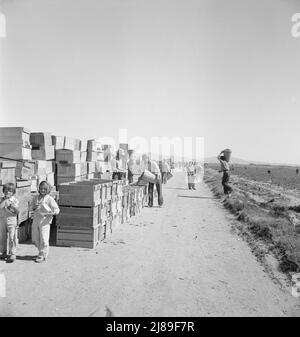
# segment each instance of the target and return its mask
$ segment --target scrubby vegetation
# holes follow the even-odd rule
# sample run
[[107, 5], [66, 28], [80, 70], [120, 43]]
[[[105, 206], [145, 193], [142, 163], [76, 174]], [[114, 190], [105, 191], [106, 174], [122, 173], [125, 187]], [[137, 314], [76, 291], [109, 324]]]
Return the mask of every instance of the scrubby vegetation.
[[[300, 199], [297, 206], [293, 206], [289, 205], [289, 199], [283, 193], [279, 193], [271, 184], [267, 187], [262, 183], [248, 179], [242, 179], [238, 176], [232, 176], [231, 180], [234, 191], [233, 195], [229, 198], [224, 196], [221, 181], [221, 176], [216, 170], [208, 168], [205, 172], [204, 180], [210, 187], [215, 196], [219, 197], [227, 209], [235, 215], [240, 222], [239, 230], [242, 235], [246, 236], [252, 247], [261, 247], [255, 250], [259, 257], [263, 259], [263, 255], [271, 252], [279, 259], [281, 272], [292, 272], [299, 271], [300, 263]], [[266, 248], [261, 248], [263, 244]]]

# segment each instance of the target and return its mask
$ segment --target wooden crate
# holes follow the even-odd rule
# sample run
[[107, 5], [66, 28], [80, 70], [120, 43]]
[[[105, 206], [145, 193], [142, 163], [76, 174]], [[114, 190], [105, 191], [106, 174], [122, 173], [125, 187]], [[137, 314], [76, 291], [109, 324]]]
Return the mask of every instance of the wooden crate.
[[21, 145], [23, 144], [9, 143], [0, 143], [0, 156], [6, 158], [6, 159], [19, 160], [30, 160], [32, 159], [31, 154], [31, 149], [26, 147], [26, 148]]
[[87, 151], [87, 140], [81, 140], [80, 145], [80, 151], [85, 152]]
[[6, 160], [2, 159], [4, 160], [0, 160], [0, 169], [16, 168], [17, 164], [17, 162], [16, 161]]
[[77, 151], [81, 151], [81, 140], [79, 139], [75, 139], [75, 150]]
[[92, 228], [68, 227], [57, 226], [57, 230], [56, 243], [59, 246], [74, 247], [78, 247], [94, 249], [99, 243], [102, 235], [101, 233], [103, 229], [101, 225], [96, 226], [98, 227]]
[[84, 227], [93, 228], [98, 226], [99, 222], [99, 206], [86, 208], [84, 207], [66, 207], [60, 206], [60, 212], [57, 216], [57, 224], [62, 227]]
[[33, 149], [31, 150], [32, 159], [37, 160], [54, 160], [55, 156], [55, 150], [53, 145], [47, 146], [49, 145], [44, 145], [46, 146], [40, 146], [39, 148]]
[[28, 129], [21, 127], [1, 127], [0, 130], [0, 143], [19, 144], [24, 147], [30, 147], [30, 132]]
[[79, 163], [74, 164], [64, 163], [57, 163], [57, 175], [60, 177], [74, 177], [81, 176], [82, 174], [81, 168], [81, 164]]
[[18, 178], [27, 180], [31, 176], [35, 174], [34, 166], [34, 162], [24, 161], [22, 162], [17, 162], [16, 164], [15, 177]]
[[58, 188], [60, 195], [60, 205], [67, 206], [74, 206], [91, 207], [98, 206], [101, 200], [100, 197], [100, 184], [92, 181], [85, 181], [70, 183], [60, 184]]
[[38, 149], [41, 147], [46, 147], [51, 146], [53, 145], [52, 138], [51, 134], [47, 132], [45, 133], [37, 132], [39, 133], [33, 132], [31, 133], [30, 134], [30, 144], [32, 145], [32, 149]]
[[80, 151], [70, 150], [65, 149], [63, 150], [56, 150], [55, 152], [56, 156], [56, 160], [57, 162], [68, 163], [80, 163], [81, 161], [81, 153]]
[[69, 150], [75, 151], [76, 149], [76, 139], [68, 137], [65, 137], [64, 149]]
[[90, 139], [92, 140], [88, 140], [87, 143], [87, 151], [90, 152], [97, 151], [97, 144], [95, 139]]
[[55, 147], [55, 150], [63, 149], [64, 147], [65, 140], [65, 136], [53, 136], [52, 134], [52, 143]]
[[53, 161], [49, 160], [36, 160], [34, 164], [34, 174], [39, 175], [45, 175], [54, 172], [54, 168]]
[[15, 168], [0, 168], [0, 185], [3, 185], [7, 183], [14, 183], [15, 181]]

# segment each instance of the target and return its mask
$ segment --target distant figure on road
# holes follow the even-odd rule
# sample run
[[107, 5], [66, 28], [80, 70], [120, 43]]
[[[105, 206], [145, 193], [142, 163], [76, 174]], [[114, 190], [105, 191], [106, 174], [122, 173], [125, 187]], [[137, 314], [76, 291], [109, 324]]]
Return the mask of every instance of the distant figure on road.
[[297, 176], [299, 173], [299, 169], [297, 167], [296, 172]]
[[188, 186], [189, 190], [196, 190], [195, 186], [196, 174], [196, 168], [193, 162], [192, 161], [188, 163], [187, 170]]
[[162, 183], [165, 184], [167, 183], [167, 176], [170, 171], [170, 167], [167, 161], [163, 159], [161, 168], [162, 176]]
[[230, 168], [229, 163], [229, 157], [224, 155], [224, 152], [228, 150], [224, 150], [218, 155], [217, 159], [220, 161], [221, 167], [221, 168], [220, 172], [224, 172], [223, 173], [222, 183], [224, 191], [224, 194], [230, 196], [232, 192], [232, 189], [230, 185], [229, 184], [229, 179], [230, 177], [229, 172]]

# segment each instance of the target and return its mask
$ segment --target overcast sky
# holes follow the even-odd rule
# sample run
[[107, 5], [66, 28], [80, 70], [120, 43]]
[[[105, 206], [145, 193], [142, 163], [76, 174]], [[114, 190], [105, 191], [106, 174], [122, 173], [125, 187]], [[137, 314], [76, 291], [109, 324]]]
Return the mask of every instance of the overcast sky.
[[205, 156], [215, 156], [225, 147], [233, 148], [233, 156], [251, 160], [293, 163], [300, 163], [300, 38], [294, 38], [291, 33], [293, 13], [300, 12], [300, 0], [67, 0], [0, 0], [0, 10], [7, 16], [6, 38], [0, 38], [1, 76], [1, 111], [0, 124], [6, 126], [24, 126], [33, 131], [48, 131], [56, 134], [88, 139], [103, 136], [117, 136], [119, 128], [127, 128], [129, 138], [134, 136], [205, 137]]

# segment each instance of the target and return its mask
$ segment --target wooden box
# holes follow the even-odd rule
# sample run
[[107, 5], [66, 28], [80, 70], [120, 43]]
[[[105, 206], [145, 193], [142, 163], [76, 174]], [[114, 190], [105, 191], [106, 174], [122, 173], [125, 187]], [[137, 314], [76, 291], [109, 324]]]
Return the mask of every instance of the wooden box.
[[52, 136], [52, 142], [55, 148], [55, 150], [63, 149], [64, 147], [65, 140], [65, 136]]
[[32, 159], [39, 160], [54, 160], [55, 156], [55, 152], [54, 147], [53, 145], [48, 146], [48, 145], [46, 146], [42, 146], [38, 149], [34, 149], [31, 151]]
[[76, 139], [68, 137], [65, 137], [64, 149], [66, 150], [70, 150], [75, 151], [76, 149]]
[[28, 129], [21, 127], [0, 127], [0, 143], [17, 144], [18, 144], [24, 147], [29, 147], [30, 149], [30, 132]]
[[68, 183], [59, 185], [58, 189], [60, 193], [60, 205], [67, 206], [93, 207], [100, 204], [100, 185], [91, 181], [80, 181], [82, 182]]
[[57, 176], [62, 177], [73, 177], [82, 176], [81, 165], [80, 163], [75, 164], [63, 163], [58, 163], [57, 166]]
[[7, 183], [14, 183], [15, 181], [15, 168], [0, 168], [0, 185], [3, 185]]
[[75, 150], [77, 151], [81, 151], [81, 140], [79, 139], [75, 139]]
[[99, 206], [86, 208], [84, 207], [68, 207], [60, 206], [60, 212], [57, 216], [57, 224], [62, 227], [68, 226], [71, 227], [75, 226], [76, 227], [86, 227], [93, 228], [98, 226], [99, 222]]
[[59, 246], [74, 247], [78, 247], [94, 249], [99, 243], [102, 236], [102, 226], [98, 225], [97, 227], [93, 228], [71, 227], [64, 227], [58, 226], [57, 229], [56, 244]]
[[51, 134], [47, 132], [45, 133], [40, 133], [42, 132], [36, 133], [34, 132], [30, 134], [30, 143], [32, 147], [32, 149], [37, 149], [37, 150], [42, 147], [46, 147], [51, 146], [53, 145], [52, 138]]
[[80, 151], [85, 152], [87, 151], [87, 140], [81, 140], [80, 145]]
[[81, 151], [67, 150], [63, 149], [65, 150], [57, 150], [55, 151], [56, 155], [56, 160], [57, 162], [74, 164], [76, 163], [80, 163], [81, 161]]
[[87, 143], [87, 151], [90, 152], [97, 151], [97, 147], [96, 140], [94, 139], [90, 139], [92, 140], [88, 140]]
[[18, 160], [30, 160], [32, 159], [31, 154], [31, 149], [26, 147], [23, 147], [22, 144], [12, 143], [0, 143], [0, 157], [4, 157], [5, 159]]

